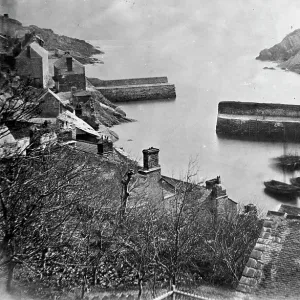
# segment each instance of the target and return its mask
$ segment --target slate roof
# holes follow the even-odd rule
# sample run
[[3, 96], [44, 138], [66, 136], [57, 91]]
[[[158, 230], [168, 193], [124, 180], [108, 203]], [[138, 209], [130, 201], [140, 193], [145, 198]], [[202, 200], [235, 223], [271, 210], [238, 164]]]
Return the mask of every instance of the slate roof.
[[269, 211], [263, 225], [261, 233], [247, 263], [237, 290], [244, 292], [254, 292], [259, 296], [266, 299], [299, 299], [300, 281], [300, 223], [299, 208], [286, 205], [281, 205], [279, 211]]
[[62, 100], [59, 96], [49, 89], [47, 89], [44, 94], [42, 94], [40, 98], [37, 100], [40, 101], [48, 94], [52, 95], [54, 98], [64, 106], [66, 105], [65, 101], [62, 101]]
[[[43, 58], [47, 58], [48, 60], [48, 51], [42, 47], [35, 41], [34, 41], [32, 42], [28, 45], [33, 51], [34, 51], [41, 57]], [[22, 56], [25, 51], [27, 51], [27, 47], [24, 47], [20, 53], [17, 57], [18, 58]]]
[[291, 205], [286, 205], [282, 204], [279, 209], [279, 212], [282, 212], [293, 215], [299, 215], [300, 213], [300, 209], [299, 207], [289, 206]]
[[83, 64], [82, 64], [73, 57], [71, 55], [67, 54], [63, 56], [54, 63], [54, 67], [58, 69], [65, 69], [67, 68], [67, 64], [66, 59], [67, 57], [71, 57], [72, 58], [72, 62], [73, 66], [76, 66], [84, 68]]
[[78, 97], [91, 96], [92, 95], [91, 91], [78, 91], [80, 92], [76, 92], [75, 91], [74, 96]]
[[62, 113], [57, 117], [58, 120], [66, 122], [66, 121], [70, 123], [75, 125], [75, 127], [91, 135], [98, 137], [100, 136], [98, 132], [94, 130], [91, 126], [81, 119], [79, 118], [74, 114], [68, 111], [66, 111]]
[[65, 105], [70, 104], [70, 100], [72, 96], [71, 93], [72, 92], [60, 92], [56, 94], [58, 95], [58, 96]]

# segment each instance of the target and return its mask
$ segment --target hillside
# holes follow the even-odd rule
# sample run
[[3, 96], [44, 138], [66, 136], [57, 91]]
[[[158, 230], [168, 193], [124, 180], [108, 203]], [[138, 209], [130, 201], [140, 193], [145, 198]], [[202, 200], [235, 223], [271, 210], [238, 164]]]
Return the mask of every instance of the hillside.
[[31, 25], [27, 27], [22, 27], [26, 30], [29, 30], [30, 32], [34, 32], [41, 37], [42, 37], [45, 42], [44, 46], [48, 51], [53, 52], [57, 49], [64, 51], [70, 51], [71, 55], [82, 63], [86, 64], [91, 63], [102, 62], [92, 57], [94, 55], [104, 53], [85, 41], [75, 38], [68, 37], [63, 35], [59, 35], [55, 33], [50, 29], [43, 29], [38, 27], [34, 25]]
[[286, 36], [281, 42], [268, 49], [266, 49], [262, 50], [256, 59], [264, 61], [285, 61], [297, 54], [300, 49], [300, 29], [297, 29], [291, 33]]
[[300, 73], [300, 51], [296, 53], [297, 54], [291, 57], [286, 61], [283, 62], [278, 65], [280, 68], [287, 69], [294, 72], [299, 73]]

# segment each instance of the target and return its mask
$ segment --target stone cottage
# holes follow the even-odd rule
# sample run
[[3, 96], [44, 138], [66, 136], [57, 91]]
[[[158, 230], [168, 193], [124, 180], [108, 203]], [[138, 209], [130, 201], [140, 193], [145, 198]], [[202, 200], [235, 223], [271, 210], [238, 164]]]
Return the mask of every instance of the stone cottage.
[[16, 69], [18, 74], [22, 77], [26, 77], [32, 80], [32, 85], [37, 87], [41, 87], [46, 88], [48, 83], [49, 77], [48, 51], [41, 47], [37, 40], [28, 44], [24, 47], [20, 53], [16, 58]]
[[46, 89], [45, 93], [39, 98], [39, 117], [42, 118], [55, 118], [59, 116], [59, 115], [67, 110], [67, 104], [64, 103], [57, 94], [56, 94], [49, 89]]
[[[215, 179], [211, 180], [204, 186], [165, 176], [161, 174], [161, 168], [159, 164], [159, 149], [151, 147], [151, 148], [143, 150], [143, 167], [132, 178], [129, 189], [130, 194], [129, 199], [136, 205], [135, 201], [143, 202], [145, 201], [155, 203], [160, 203], [169, 208], [170, 203], [175, 199], [180, 199], [180, 197], [189, 197], [192, 199], [196, 199], [198, 204], [200, 205], [204, 215], [211, 214], [212, 217], [229, 217], [235, 215], [237, 212], [237, 203], [228, 197], [226, 190], [221, 184], [220, 179]], [[187, 194], [183, 194], [187, 191]]]
[[55, 82], [56, 90], [59, 92], [67, 92], [71, 91], [72, 87], [76, 87], [78, 91], [82, 90], [86, 90], [86, 86], [85, 67], [79, 62], [71, 56], [69, 52], [66, 52], [64, 56], [57, 60], [54, 64], [54, 76], [53, 78]]

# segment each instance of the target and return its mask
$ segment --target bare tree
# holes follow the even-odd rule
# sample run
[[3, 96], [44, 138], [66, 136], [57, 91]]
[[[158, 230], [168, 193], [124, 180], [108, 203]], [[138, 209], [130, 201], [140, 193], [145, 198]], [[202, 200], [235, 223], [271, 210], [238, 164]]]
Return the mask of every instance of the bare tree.
[[0, 174], [0, 230], [1, 246], [0, 250], [1, 266], [5, 266], [7, 270], [7, 289], [10, 290], [15, 266], [20, 265], [37, 270], [49, 249], [63, 247], [68, 241], [64, 236], [64, 232], [68, 232], [68, 238], [76, 230], [67, 224], [73, 217], [77, 209], [78, 204], [84, 198], [85, 190], [84, 174], [88, 171], [88, 167], [84, 160], [79, 160], [75, 152], [68, 147], [54, 149], [48, 148], [42, 153], [33, 152], [30, 156], [24, 157], [18, 156], [1, 163]]
[[[7, 74], [4, 75], [0, 72], [0, 125], [1, 127], [9, 121], [27, 121], [31, 118], [36, 117], [39, 113], [39, 99], [44, 91], [40, 89], [33, 88], [30, 84], [30, 80], [23, 80], [17, 81], [14, 85], [13, 81], [15, 77], [11, 75]], [[8, 134], [8, 131], [1, 130], [0, 134], [0, 138]]]

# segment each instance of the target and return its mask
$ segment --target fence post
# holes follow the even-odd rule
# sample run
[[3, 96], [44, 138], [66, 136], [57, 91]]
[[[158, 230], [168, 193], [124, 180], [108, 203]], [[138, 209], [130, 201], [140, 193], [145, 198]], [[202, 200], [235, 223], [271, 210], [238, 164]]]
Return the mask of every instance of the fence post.
[[172, 300], [176, 300], [175, 286], [176, 285], [172, 285], [172, 289], [173, 293], [172, 296]]

